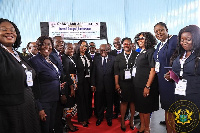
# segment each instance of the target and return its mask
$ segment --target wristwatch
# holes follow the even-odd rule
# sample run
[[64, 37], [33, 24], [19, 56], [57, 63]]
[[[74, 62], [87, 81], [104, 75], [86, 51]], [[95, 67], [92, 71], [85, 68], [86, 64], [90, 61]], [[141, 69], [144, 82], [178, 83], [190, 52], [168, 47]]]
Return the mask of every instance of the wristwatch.
[[150, 90], [150, 86], [145, 86], [146, 88]]

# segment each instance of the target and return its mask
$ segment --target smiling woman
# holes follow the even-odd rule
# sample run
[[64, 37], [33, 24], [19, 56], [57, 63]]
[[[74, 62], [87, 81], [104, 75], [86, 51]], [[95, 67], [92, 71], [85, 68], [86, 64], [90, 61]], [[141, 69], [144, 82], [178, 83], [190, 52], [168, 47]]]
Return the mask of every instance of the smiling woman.
[[0, 78], [0, 132], [5, 133], [10, 132], [21, 133], [25, 132], [30, 133], [34, 133], [39, 132], [39, 121], [37, 118], [32, 90], [33, 82], [35, 75], [35, 71], [31, 67], [26, 59], [18, 52], [15, 50], [20, 46], [21, 38], [19, 30], [16, 25], [12, 22], [6, 19], [1, 18], [0, 21]]

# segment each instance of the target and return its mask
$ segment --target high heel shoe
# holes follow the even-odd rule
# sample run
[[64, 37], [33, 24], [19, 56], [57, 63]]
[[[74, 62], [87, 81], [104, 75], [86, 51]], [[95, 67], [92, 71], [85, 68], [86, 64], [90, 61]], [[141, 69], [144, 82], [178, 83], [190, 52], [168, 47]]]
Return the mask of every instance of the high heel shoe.
[[126, 131], [126, 127], [123, 128], [121, 124], [121, 130], [125, 132]]
[[133, 131], [135, 128], [135, 126], [132, 127], [130, 124], [130, 127]]

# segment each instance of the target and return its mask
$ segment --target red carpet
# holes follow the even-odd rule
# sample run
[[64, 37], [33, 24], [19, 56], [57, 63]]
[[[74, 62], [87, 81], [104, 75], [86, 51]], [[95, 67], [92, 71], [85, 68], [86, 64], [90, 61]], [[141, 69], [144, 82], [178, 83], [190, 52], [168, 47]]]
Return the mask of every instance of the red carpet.
[[[74, 125], [78, 127], [80, 129], [76, 132], [81, 133], [114, 133], [112, 132], [117, 133], [124, 133], [121, 129], [121, 117], [120, 117], [117, 119], [113, 119], [112, 121], [112, 125], [110, 128], [107, 124], [107, 122], [105, 118], [104, 119], [101, 124], [102, 125], [96, 126], [96, 120], [97, 120], [95, 116], [94, 115], [89, 119], [89, 123], [90, 123], [88, 127], [84, 127], [80, 124], [78, 123], [77, 118], [78, 117], [74, 117], [72, 120]], [[130, 128], [129, 121], [126, 121], [126, 131], [124, 132], [129, 133], [135, 133], [139, 130], [137, 129], [131, 130]]]

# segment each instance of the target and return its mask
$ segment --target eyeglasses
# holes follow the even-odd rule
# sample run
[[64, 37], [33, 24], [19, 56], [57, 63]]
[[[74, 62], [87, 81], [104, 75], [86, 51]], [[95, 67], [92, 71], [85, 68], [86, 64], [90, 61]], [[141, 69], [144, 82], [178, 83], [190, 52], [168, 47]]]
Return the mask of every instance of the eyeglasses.
[[56, 43], [63, 44], [65, 42], [63, 41], [56, 41]]
[[87, 45], [83, 45], [81, 44], [82, 47], [87, 47]]
[[134, 40], [138, 41], [141, 40], [145, 40], [145, 37], [140, 37], [142, 38], [137, 38]]
[[15, 32], [15, 28], [13, 26], [12, 28], [0, 27], [0, 30], [4, 32], [7, 32], [9, 28], [10, 32]]
[[95, 48], [95, 45], [91, 45], [88, 47]]
[[123, 43], [123, 45], [130, 45], [130, 43]]

